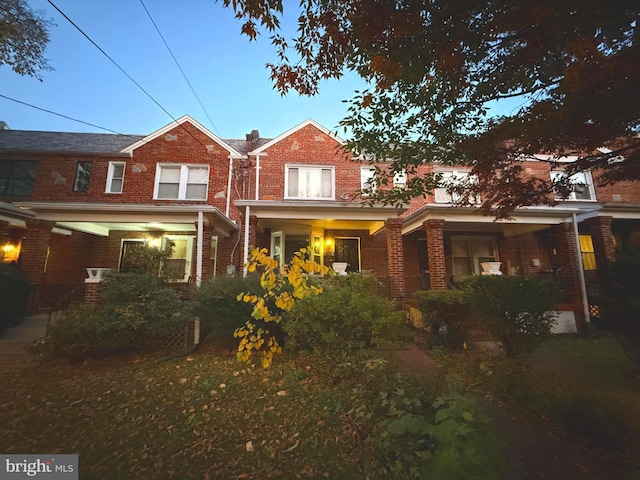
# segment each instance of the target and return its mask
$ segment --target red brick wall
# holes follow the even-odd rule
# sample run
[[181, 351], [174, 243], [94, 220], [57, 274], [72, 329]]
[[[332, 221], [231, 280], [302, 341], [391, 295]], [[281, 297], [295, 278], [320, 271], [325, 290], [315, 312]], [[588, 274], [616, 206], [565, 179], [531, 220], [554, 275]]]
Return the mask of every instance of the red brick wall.
[[447, 276], [444, 246], [444, 236], [443, 232], [445, 220], [437, 219], [431, 219], [424, 222], [424, 227], [426, 231], [429, 265], [430, 287], [435, 290], [443, 290], [447, 288]]

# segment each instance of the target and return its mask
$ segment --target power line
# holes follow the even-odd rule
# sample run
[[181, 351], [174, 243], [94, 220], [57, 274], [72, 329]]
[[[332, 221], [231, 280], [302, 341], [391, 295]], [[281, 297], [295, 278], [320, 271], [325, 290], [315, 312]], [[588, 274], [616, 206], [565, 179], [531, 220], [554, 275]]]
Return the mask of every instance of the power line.
[[173, 59], [184, 78], [205, 114], [213, 128], [219, 136], [220, 135], [215, 125], [210, 116], [196, 92], [168, 44], [160, 30], [143, 1], [144, 0], [139, 0], [141, 4], [155, 28], [156, 30]]
[[113, 133], [117, 134], [122, 135], [122, 133], [103, 127], [81, 120], [70, 117], [66, 115], [62, 114], [49, 110], [24, 102], [4, 95], [0, 94], [0, 97], [14, 102], [20, 104], [51, 114], [70, 120], [103, 130]]
[[63, 12], [54, 4], [52, 0], [47, 0], [50, 5], [54, 8], [70, 23], [92, 44], [107, 58], [148, 97], [170, 117], [178, 125], [182, 127], [184, 131], [188, 133], [193, 139], [203, 147], [207, 147], [187, 129], [184, 125], [179, 123], [177, 119], [169, 112], [149, 93], [132, 77], [110, 56], [95, 42], [77, 25]]

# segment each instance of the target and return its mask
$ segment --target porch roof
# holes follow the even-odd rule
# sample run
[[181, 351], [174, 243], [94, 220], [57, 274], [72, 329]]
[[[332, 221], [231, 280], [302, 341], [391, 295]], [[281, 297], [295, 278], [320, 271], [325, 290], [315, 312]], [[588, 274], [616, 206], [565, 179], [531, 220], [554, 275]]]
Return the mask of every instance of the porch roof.
[[244, 213], [249, 208], [249, 215], [254, 215], [260, 219], [262, 226], [270, 226], [277, 223], [304, 223], [315, 227], [329, 229], [365, 229], [374, 234], [383, 228], [386, 220], [397, 217], [407, 209], [386, 205], [367, 206], [359, 202], [351, 202], [312, 200], [237, 200], [233, 203]]
[[15, 205], [29, 210], [35, 214], [35, 218], [55, 222], [58, 226], [101, 236], [108, 236], [110, 231], [114, 230], [159, 232], [184, 231], [196, 231], [196, 224], [198, 217], [198, 213], [203, 212], [204, 220], [209, 222], [221, 236], [229, 237], [239, 227], [217, 208], [209, 205], [164, 205], [142, 204], [115, 204], [80, 202], [61, 202], [57, 203], [47, 202], [20, 202]]
[[514, 235], [545, 228], [550, 225], [571, 222], [574, 214], [578, 217], [596, 216], [602, 207], [600, 204], [589, 203], [591, 204], [561, 205], [552, 207], [548, 206], [534, 206], [522, 207], [513, 212], [512, 218], [498, 220], [493, 216], [483, 215], [479, 208], [468, 206], [453, 206], [449, 204], [428, 204], [404, 218], [403, 235], [408, 234], [422, 228], [425, 221], [432, 219], [440, 219], [445, 220], [445, 229], [473, 231], [471, 230], [501, 232], [507, 236]]
[[35, 218], [35, 213], [31, 211], [23, 209], [11, 204], [3, 202], [0, 202], [0, 221], [7, 222], [11, 225], [22, 227], [26, 226], [25, 225], [24, 219], [31, 219]]

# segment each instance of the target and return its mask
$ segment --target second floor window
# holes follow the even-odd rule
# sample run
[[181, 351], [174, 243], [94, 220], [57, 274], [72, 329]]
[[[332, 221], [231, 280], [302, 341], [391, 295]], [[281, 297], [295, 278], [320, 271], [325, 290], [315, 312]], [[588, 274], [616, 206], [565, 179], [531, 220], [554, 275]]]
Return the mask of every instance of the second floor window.
[[[596, 200], [594, 188], [590, 172], [584, 171], [583, 172], [579, 172], [569, 177], [570, 189], [568, 196], [564, 197], [560, 192], [556, 192], [555, 196], [559, 201], [560, 199], [577, 201], [584, 200]], [[550, 173], [552, 182], [557, 182], [561, 180], [565, 174], [563, 171], [554, 171]]]
[[106, 193], [114, 193], [118, 194], [123, 192], [123, 187], [125, 166], [125, 162], [110, 162], [108, 172], [106, 188]]
[[0, 160], [0, 196], [4, 197], [23, 198], [31, 196], [34, 187], [36, 171], [38, 163], [37, 161], [9, 160]]
[[[436, 203], [454, 203], [462, 201], [462, 196], [459, 194], [450, 190], [453, 187], [466, 181], [469, 176], [469, 172], [453, 171], [447, 171], [443, 172], [439, 172], [442, 177], [439, 188], [434, 189], [434, 194]], [[470, 196], [468, 200], [469, 203], [480, 203], [480, 198], [475, 198]], [[472, 177], [468, 180], [471, 180], [475, 177]]]
[[157, 165], [155, 192], [154, 199], [180, 200], [206, 200], [209, 175], [209, 167], [206, 165], [190, 165], [168, 164], [166, 165]]
[[76, 169], [73, 186], [73, 191], [81, 193], [87, 193], [89, 189], [89, 185], [91, 173], [92, 163], [88, 161], [79, 161], [76, 165]]
[[363, 195], [368, 195], [367, 190], [376, 191], [376, 186], [373, 182], [375, 175], [375, 169], [368, 167], [361, 167], [361, 190], [364, 192]]
[[285, 187], [285, 197], [291, 199], [334, 199], [334, 173], [333, 168], [329, 167], [311, 166], [287, 166], [286, 170]]

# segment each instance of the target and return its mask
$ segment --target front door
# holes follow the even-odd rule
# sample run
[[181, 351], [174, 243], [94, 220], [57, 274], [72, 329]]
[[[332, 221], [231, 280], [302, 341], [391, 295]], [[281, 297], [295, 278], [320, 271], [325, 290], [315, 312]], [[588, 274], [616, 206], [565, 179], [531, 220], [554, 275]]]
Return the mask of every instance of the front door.
[[347, 263], [347, 272], [356, 272], [360, 270], [360, 238], [347, 238], [335, 237], [335, 253], [334, 262], [342, 262]]

